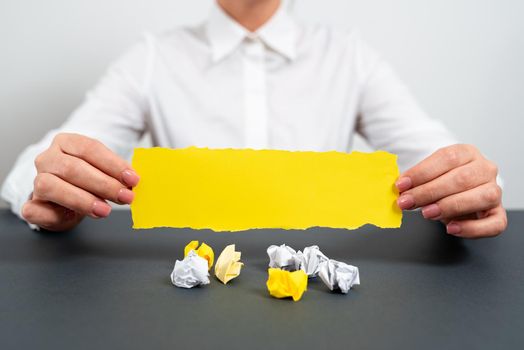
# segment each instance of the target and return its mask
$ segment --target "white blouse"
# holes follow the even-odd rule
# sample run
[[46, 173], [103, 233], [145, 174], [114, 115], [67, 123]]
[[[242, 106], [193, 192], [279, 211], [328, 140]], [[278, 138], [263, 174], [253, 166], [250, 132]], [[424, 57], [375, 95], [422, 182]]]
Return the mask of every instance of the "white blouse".
[[332, 150], [347, 152], [351, 150], [354, 132], [359, 133], [375, 148], [398, 154], [400, 168], [406, 169], [437, 149], [456, 142], [447, 130], [437, 121], [428, 117], [419, 107], [406, 87], [396, 76], [389, 65], [353, 32], [342, 32], [322, 26], [300, 23], [289, 15], [283, 6], [256, 34], [248, 32], [215, 5], [208, 20], [199, 26], [178, 28], [159, 35], [148, 35], [113, 64], [99, 83], [87, 96], [83, 103], [60, 128], [50, 132], [38, 143], [27, 148], [19, 159], [3, 185], [2, 195], [11, 205], [13, 211], [19, 215], [23, 204], [31, 194], [36, 173], [33, 162], [36, 156], [48, 147], [54, 135], [59, 132], [77, 132], [97, 139], [125, 158], [146, 131], [150, 133], [154, 145], [175, 148], [194, 146], [217, 148], [242, 148], [327, 151]]

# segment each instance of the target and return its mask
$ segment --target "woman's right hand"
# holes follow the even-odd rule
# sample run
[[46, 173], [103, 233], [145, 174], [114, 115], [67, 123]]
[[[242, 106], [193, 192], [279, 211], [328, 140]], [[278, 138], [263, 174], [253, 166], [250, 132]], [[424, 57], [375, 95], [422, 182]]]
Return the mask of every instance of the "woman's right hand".
[[36, 157], [35, 164], [37, 171], [32, 196], [24, 205], [22, 209], [22, 216], [29, 222], [51, 231], [63, 231], [73, 228], [86, 216], [97, 218], [107, 217], [111, 211], [111, 207], [107, 201], [123, 204], [129, 204], [133, 201], [134, 195], [130, 189], [138, 184], [139, 177], [127, 162], [111, 151], [99, 141], [82, 135], [61, 133], [56, 136], [48, 149]]

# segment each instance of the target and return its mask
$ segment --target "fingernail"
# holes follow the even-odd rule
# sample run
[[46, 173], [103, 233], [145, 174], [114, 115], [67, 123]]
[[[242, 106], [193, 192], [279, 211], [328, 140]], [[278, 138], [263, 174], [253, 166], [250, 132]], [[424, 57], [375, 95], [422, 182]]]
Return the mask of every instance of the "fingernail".
[[455, 223], [449, 223], [447, 226], [447, 233], [450, 234], [455, 235], [460, 233], [461, 231], [461, 226]]
[[140, 178], [133, 170], [127, 169], [122, 172], [122, 178], [126, 185], [130, 186], [131, 187], [135, 187], [138, 183], [140, 179]]
[[412, 187], [412, 182], [410, 178], [408, 177], [401, 177], [396, 181], [395, 185], [400, 192], [406, 191]]
[[117, 199], [120, 203], [125, 204], [129, 204], [133, 201], [134, 197], [134, 193], [130, 190], [125, 188], [121, 188], [123, 189], [120, 189], [117, 196]]
[[92, 211], [93, 215], [100, 218], [106, 217], [110, 214], [111, 210], [111, 208], [107, 203], [99, 201], [95, 201], [93, 204]]
[[422, 214], [424, 218], [429, 219], [436, 219], [441, 215], [441, 211], [439, 206], [436, 204], [432, 204], [422, 208]]
[[415, 202], [413, 196], [408, 194], [404, 195], [403, 195], [398, 198], [397, 202], [400, 209], [404, 210], [413, 208], [415, 206]]

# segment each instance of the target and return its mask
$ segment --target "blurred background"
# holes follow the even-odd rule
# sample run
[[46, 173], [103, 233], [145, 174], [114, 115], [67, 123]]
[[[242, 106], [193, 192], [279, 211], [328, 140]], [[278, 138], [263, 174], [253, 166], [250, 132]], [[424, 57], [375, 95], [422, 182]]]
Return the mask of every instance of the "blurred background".
[[[524, 208], [524, 56], [524, 0], [442, 0], [438, 1], [388, 0], [296, 0], [293, 5], [294, 14], [305, 21], [325, 23], [341, 29], [358, 28], [364, 38], [390, 61], [429, 114], [442, 120], [460, 141], [477, 145], [488, 157], [499, 164], [505, 187], [504, 202], [508, 208]], [[94, 85], [109, 63], [140, 38], [144, 31], [159, 32], [174, 26], [198, 23], [207, 17], [212, 0], [175, 1], [171, 0], [45, 0], [0, 0], [0, 184], [4, 180], [19, 153], [28, 145], [40, 139], [47, 130], [59, 126], [81, 102], [86, 91]], [[356, 140], [355, 149], [369, 150], [362, 140]]]

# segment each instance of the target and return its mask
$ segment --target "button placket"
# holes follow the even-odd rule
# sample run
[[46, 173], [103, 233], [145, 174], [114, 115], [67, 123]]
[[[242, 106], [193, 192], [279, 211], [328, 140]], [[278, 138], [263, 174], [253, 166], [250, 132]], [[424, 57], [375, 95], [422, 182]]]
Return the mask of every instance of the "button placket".
[[245, 120], [245, 148], [262, 149], [267, 148], [268, 128], [266, 81], [265, 62], [265, 48], [263, 43], [257, 38], [248, 38], [244, 44], [243, 66], [244, 72], [244, 98]]

